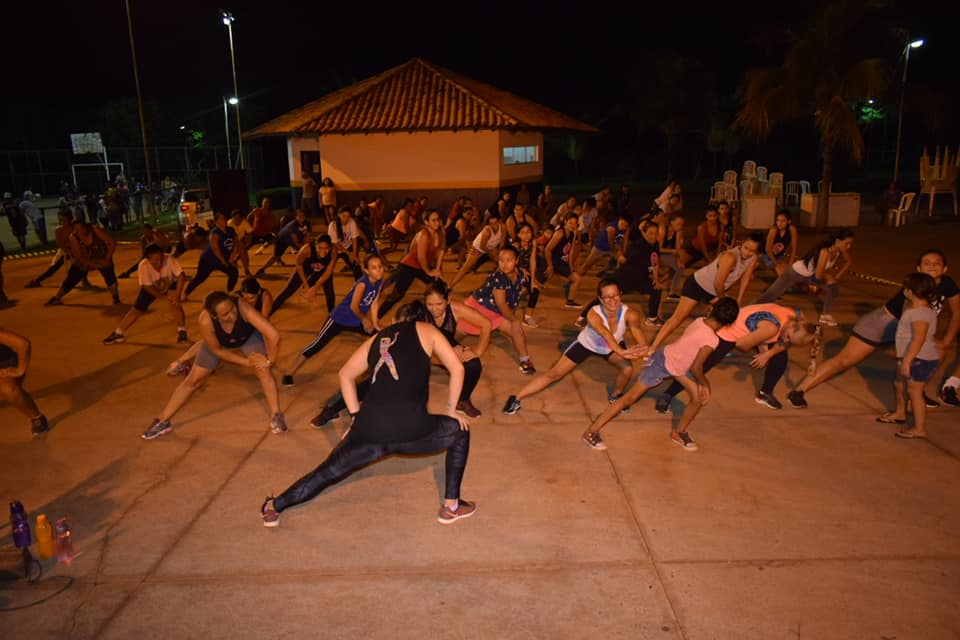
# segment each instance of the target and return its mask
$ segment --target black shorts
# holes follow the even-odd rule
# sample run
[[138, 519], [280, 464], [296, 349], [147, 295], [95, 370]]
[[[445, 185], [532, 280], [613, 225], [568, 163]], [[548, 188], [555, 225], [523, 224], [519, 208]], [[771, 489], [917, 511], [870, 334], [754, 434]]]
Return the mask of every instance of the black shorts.
[[294, 246], [287, 240], [278, 238], [274, 245], [274, 257], [279, 259], [283, 256], [288, 247]]
[[[580, 364], [586, 360], [591, 356], [596, 356], [608, 360], [612, 357], [613, 352], [606, 354], [601, 354], [593, 351], [587, 348], [577, 341], [575, 341], [567, 347], [563, 355], [576, 364]], [[621, 341], [621, 348], [626, 345]]]
[[696, 280], [692, 273], [684, 283], [681, 294], [684, 297], [692, 299], [702, 303], [708, 303], [717, 296], [708, 292], [702, 288]]
[[141, 287], [133, 306], [138, 312], [146, 312], [151, 304], [153, 303], [156, 298], [147, 291], [145, 287]]

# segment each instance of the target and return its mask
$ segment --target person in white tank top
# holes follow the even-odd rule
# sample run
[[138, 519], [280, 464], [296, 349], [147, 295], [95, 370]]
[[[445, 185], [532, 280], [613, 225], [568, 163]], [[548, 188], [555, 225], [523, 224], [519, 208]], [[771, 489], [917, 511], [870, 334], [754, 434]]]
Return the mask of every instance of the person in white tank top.
[[[607, 400], [613, 402], [621, 396], [634, 371], [632, 363], [646, 353], [646, 339], [642, 331], [644, 318], [641, 313], [633, 310], [621, 302], [621, 287], [613, 278], [603, 278], [598, 286], [599, 304], [591, 308], [587, 314], [587, 325], [549, 371], [534, 378], [516, 394], [509, 397], [502, 411], [510, 416], [520, 410], [520, 401], [541, 391], [564, 377], [592, 355], [602, 357], [620, 370]], [[628, 330], [634, 343], [630, 348], [625, 345], [624, 338]]]
[[691, 313], [699, 303], [713, 304], [717, 299], [724, 296], [729, 288], [739, 280], [740, 284], [736, 302], [742, 305], [744, 295], [753, 275], [757, 262], [757, 255], [763, 245], [764, 238], [761, 232], [752, 232], [739, 246], [722, 253], [713, 261], [689, 276], [684, 284], [680, 300], [673, 314], [660, 329], [650, 347], [650, 351], [655, 351], [680, 325]]
[[481, 259], [485, 257], [495, 264], [497, 263], [500, 249], [503, 247], [506, 236], [505, 226], [497, 212], [491, 211], [487, 223], [481, 231], [475, 238], [468, 252], [463, 265], [458, 271], [451, 283], [449, 289], [451, 290], [478, 264]]

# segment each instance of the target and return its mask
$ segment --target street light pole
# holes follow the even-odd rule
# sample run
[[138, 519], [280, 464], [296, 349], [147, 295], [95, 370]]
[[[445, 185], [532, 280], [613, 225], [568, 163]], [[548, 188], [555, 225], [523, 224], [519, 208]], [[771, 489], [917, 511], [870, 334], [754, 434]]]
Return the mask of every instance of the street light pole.
[[911, 49], [916, 49], [924, 44], [924, 39], [919, 39], [908, 43], [904, 50], [905, 57], [902, 78], [901, 94], [899, 104], [897, 132], [894, 167], [893, 182], [899, 186], [899, 179], [900, 157], [902, 130], [902, 122], [904, 99], [906, 91], [907, 75], [910, 53]]
[[[129, 0], [125, 0], [125, 5], [134, 75], [141, 134], [143, 149], [148, 197], [148, 209], [154, 219], [155, 224], [157, 220], [157, 214], [153, 197], [154, 187], [152, 180], [152, 172], [149, 154], [141, 88], [139, 76], [135, 44]], [[104, 152], [105, 164], [106, 162], [106, 152]], [[107, 176], [109, 180], [109, 170]]]
[[229, 122], [227, 102], [227, 98], [223, 96], [223, 108], [225, 131], [225, 136], [228, 160], [228, 168], [232, 168], [232, 159], [230, 141]]
[[[227, 27], [230, 47], [234, 94], [235, 99], [239, 96], [234, 43], [232, 28], [232, 24], [235, 19], [230, 12], [222, 11], [221, 14], [223, 24]], [[243, 154], [242, 137], [242, 130], [240, 120], [239, 106], [236, 104], [236, 113], [238, 140], [238, 165], [240, 169], [245, 167]]]

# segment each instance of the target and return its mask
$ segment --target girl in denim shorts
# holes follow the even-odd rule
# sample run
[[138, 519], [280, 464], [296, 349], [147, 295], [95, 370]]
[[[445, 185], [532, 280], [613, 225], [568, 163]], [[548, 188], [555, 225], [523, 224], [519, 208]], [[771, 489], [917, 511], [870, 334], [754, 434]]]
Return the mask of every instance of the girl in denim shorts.
[[934, 339], [937, 326], [937, 316], [931, 305], [937, 298], [936, 283], [932, 277], [923, 273], [912, 273], [905, 278], [903, 291], [908, 306], [903, 312], [897, 325], [895, 341], [897, 357], [897, 366], [894, 382], [896, 397], [896, 408], [877, 417], [878, 422], [904, 425], [906, 421], [906, 405], [909, 398], [914, 416], [914, 426], [910, 428], [903, 427], [894, 434], [902, 438], [926, 438], [926, 404], [923, 397], [924, 387], [939, 365], [940, 353]]

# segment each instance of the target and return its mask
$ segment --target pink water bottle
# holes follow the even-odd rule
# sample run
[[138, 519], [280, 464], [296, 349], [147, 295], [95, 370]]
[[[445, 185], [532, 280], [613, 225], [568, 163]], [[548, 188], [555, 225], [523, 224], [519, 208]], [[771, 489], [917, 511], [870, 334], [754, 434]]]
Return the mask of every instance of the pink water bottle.
[[56, 521], [55, 530], [58, 562], [67, 564], [71, 563], [75, 556], [72, 538], [72, 531], [70, 523], [67, 518], [61, 518]]

